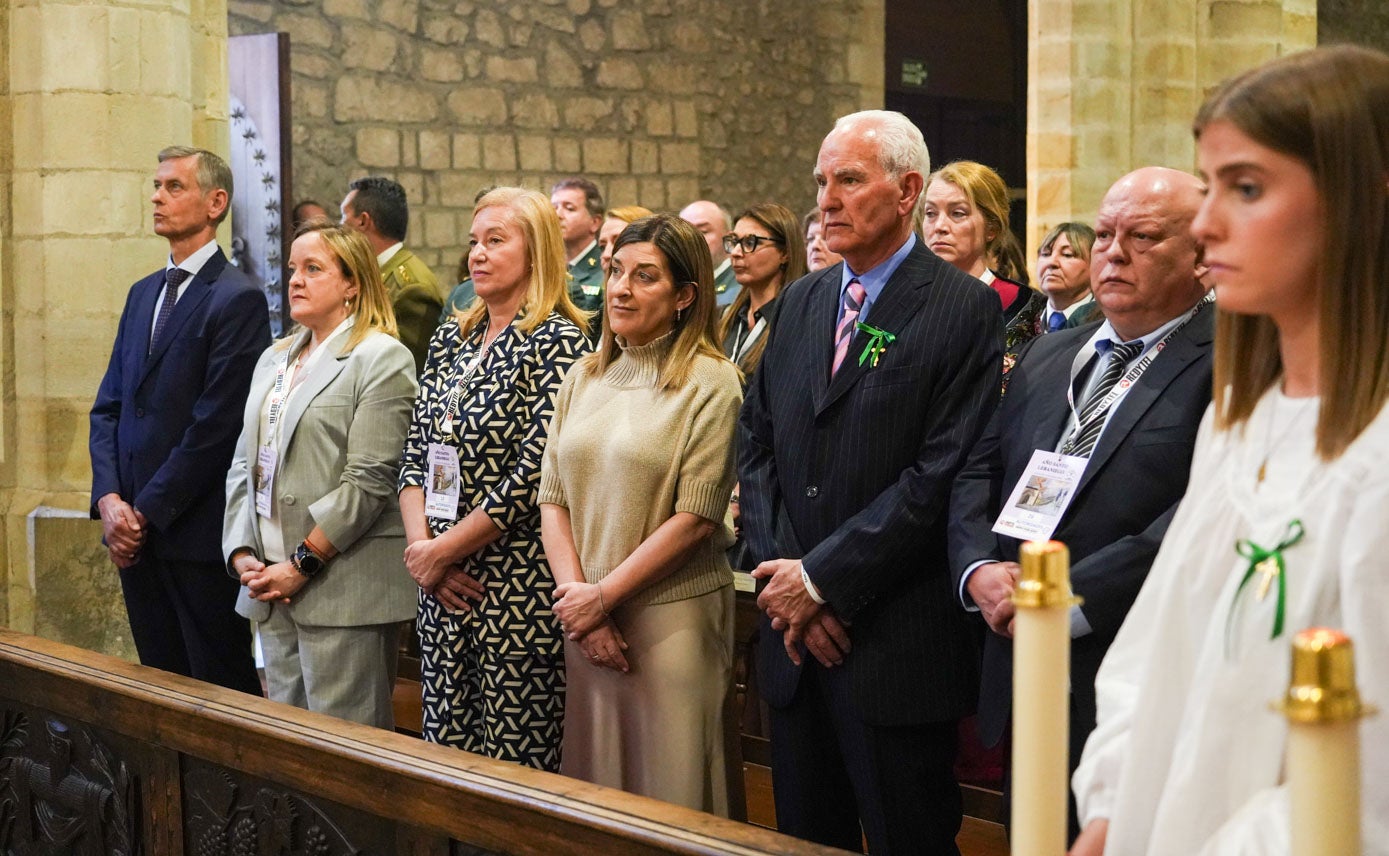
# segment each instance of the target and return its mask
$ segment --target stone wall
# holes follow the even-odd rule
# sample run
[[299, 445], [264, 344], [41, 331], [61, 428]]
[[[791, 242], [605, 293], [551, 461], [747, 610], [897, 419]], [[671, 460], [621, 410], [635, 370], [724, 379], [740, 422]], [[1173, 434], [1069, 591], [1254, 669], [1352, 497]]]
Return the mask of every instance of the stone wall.
[[556, 178], [579, 172], [596, 180], [612, 205], [638, 203], [654, 209], [675, 209], [696, 198], [712, 197], [732, 209], [771, 198], [801, 210], [814, 202], [810, 172], [820, 140], [838, 114], [882, 105], [883, 0], [647, 0], [641, 4], [606, 0], [395, 0], [386, 4], [360, 0], [230, 0], [231, 33], [289, 32], [291, 50], [295, 194], [335, 206], [350, 179], [368, 173], [388, 174], [404, 184], [411, 203], [410, 243], [448, 282], [465, 240], [474, 193], [486, 184], [513, 183], [547, 190]]
[[1389, 52], [1389, 4], [1382, 0], [1319, 0], [1317, 10], [1319, 43], [1352, 42], [1371, 46]]
[[1200, 0], [1194, 3], [1148, 0], [1030, 0], [1029, 11], [1028, 253], [1034, 257], [1038, 241], [1054, 224], [1070, 219], [1092, 220], [1105, 191], [1115, 179], [1136, 167], [1153, 164], [1188, 170], [1195, 168], [1195, 149], [1189, 123], [1208, 92], [1227, 77], [1279, 55], [1317, 44], [1318, 0]]

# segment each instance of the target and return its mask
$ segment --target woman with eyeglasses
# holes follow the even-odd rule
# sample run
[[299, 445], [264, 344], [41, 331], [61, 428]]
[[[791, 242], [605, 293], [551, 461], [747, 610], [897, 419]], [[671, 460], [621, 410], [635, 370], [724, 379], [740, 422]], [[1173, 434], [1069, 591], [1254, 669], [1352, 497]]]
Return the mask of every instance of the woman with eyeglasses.
[[736, 218], [734, 230], [723, 237], [724, 250], [729, 254], [736, 281], [740, 284], [739, 294], [722, 315], [719, 332], [724, 353], [749, 377], [755, 369], [766, 342], [766, 333], [774, 319], [776, 299], [782, 288], [807, 273], [805, 249], [796, 215], [784, 206], [774, 203], [762, 203], [751, 207]]
[[[724, 236], [723, 243], [741, 290], [733, 303], [724, 310], [719, 327], [719, 337], [724, 353], [742, 370], [745, 384], [757, 367], [775, 316], [777, 297], [784, 286], [807, 273], [805, 248], [794, 213], [777, 203], [763, 203], [750, 207], [736, 218], [734, 231]], [[735, 487], [730, 503], [730, 512], [736, 540], [727, 553], [730, 563], [737, 570], [750, 570], [754, 567], [741, 536], [738, 492]]]

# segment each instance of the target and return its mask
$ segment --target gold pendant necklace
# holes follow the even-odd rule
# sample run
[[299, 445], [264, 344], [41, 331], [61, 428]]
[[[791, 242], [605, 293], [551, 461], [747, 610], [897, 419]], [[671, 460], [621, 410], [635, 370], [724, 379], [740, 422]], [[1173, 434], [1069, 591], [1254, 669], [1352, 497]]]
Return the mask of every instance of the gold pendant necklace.
[[1256, 474], [1256, 488], [1263, 485], [1266, 477], [1268, 464], [1272, 456], [1293, 433], [1300, 422], [1304, 412], [1310, 410], [1315, 412], [1316, 408], [1302, 408], [1295, 413], [1287, 427], [1274, 442], [1273, 435], [1283, 395], [1275, 392], [1275, 397], [1269, 418], [1266, 446]]

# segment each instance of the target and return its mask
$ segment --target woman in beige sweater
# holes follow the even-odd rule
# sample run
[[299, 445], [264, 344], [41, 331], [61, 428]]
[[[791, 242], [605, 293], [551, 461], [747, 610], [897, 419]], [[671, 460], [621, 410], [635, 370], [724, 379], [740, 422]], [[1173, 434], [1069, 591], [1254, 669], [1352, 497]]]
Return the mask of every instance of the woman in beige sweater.
[[560, 771], [582, 779], [724, 815], [729, 811], [723, 718], [732, 676], [733, 580], [724, 552], [731, 539], [724, 520], [733, 481], [733, 436], [741, 397], [739, 373], [714, 344], [716, 308], [710, 257], [700, 233], [674, 216], [658, 215], [631, 223], [616, 241], [599, 350], [579, 363], [561, 387], [544, 457], [540, 494], [543, 542], [557, 584], [555, 609], [566, 633], [567, 700]]

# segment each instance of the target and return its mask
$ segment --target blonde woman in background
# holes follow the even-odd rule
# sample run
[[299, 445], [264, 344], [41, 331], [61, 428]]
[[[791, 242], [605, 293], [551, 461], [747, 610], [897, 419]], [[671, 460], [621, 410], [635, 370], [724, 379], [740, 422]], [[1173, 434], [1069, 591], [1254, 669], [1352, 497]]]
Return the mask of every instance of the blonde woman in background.
[[[1005, 336], [1004, 351], [1004, 384], [1022, 346], [1041, 332], [1040, 319], [1046, 303], [1046, 296], [1029, 287], [1020, 249], [1010, 232], [1007, 187], [1001, 177], [989, 167], [972, 161], [955, 161], [931, 174], [926, 185], [922, 233], [929, 249], [956, 268], [988, 284], [999, 295]], [[1007, 261], [1008, 275], [989, 266]]]
[[[598, 243], [601, 251], [600, 260], [605, 281], [610, 270], [613, 246], [617, 238], [627, 225], [639, 219], [651, 216], [655, 213], [644, 207], [632, 205], [613, 208], [607, 211], [598, 236]], [[599, 325], [595, 324], [595, 329], [601, 329]]]

